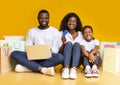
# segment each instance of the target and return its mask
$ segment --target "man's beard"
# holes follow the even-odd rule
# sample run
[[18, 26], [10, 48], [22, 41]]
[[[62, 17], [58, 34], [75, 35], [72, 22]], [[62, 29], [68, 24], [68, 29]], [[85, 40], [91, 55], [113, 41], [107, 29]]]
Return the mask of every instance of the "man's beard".
[[43, 29], [48, 27], [48, 23], [46, 24], [42, 25], [44, 24], [40, 24], [40, 28]]

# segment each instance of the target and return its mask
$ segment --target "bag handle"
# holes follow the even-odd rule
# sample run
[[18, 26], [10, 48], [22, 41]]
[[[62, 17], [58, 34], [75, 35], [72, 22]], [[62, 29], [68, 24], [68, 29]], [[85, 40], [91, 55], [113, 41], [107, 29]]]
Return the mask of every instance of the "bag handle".
[[9, 54], [10, 48], [8, 47], [9, 48], [4, 48], [5, 55], [8, 56], [9, 56]]

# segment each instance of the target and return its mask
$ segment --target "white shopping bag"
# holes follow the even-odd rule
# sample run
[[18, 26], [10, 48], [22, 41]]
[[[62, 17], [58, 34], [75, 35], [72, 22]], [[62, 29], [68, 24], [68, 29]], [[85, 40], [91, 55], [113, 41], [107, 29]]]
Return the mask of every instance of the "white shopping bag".
[[114, 73], [120, 73], [120, 48], [118, 47], [112, 47], [114, 48], [110, 47], [106, 47], [105, 49], [104, 47], [104, 51], [103, 62], [103, 71], [111, 72]]
[[3, 36], [4, 40], [13, 41], [24, 41], [24, 36], [4, 36], [4, 38]]

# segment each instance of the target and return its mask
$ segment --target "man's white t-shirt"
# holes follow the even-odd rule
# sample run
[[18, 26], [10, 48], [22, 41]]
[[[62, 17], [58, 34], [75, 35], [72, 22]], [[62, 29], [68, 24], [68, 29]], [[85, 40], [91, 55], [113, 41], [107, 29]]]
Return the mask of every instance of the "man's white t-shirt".
[[37, 45], [42, 44], [40, 45], [45, 44], [49, 44], [53, 53], [58, 53], [59, 48], [59, 44], [60, 38], [59, 31], [55, 28], [51, 26], [47, 29], [42, 30], [37, 27], [33, 28], [28, 31], [26, 42], [26, 45]]
[[87, 41], [83, 39], [81, 43], [82, 46], [84, 46], [85, 50], [89, 52], [94, 49], [96, 45], [99, 45], [99, 41], [96, 39], [91, 40], [93, 41], [87, 42]]

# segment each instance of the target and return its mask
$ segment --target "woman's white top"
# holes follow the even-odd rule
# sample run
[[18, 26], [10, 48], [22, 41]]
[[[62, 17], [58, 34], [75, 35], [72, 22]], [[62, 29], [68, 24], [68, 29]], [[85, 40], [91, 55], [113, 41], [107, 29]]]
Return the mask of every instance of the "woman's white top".
[[[78, 35], [74, 40], [71, 34], [69, 32], [65, 35], [66, 41], [67, 43], [68, 41], [72, 42], [72, 44], [76, 43], [77, 41], [80, 45], [82, 40], [83, 38], [83, 37], [82, 33], [79, 31], [78, 30]], [[62, 37], [62, 32], [60, 32], [61, 34]]]

